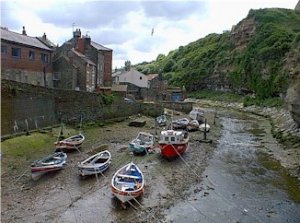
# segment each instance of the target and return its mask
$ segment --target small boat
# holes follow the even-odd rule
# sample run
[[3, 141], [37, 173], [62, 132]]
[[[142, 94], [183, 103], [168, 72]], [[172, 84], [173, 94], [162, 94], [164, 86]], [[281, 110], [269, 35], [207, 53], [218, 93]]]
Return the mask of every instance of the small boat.
[[132, 140], [129, 144], [129, 149], [136, 154], [143, 154], [148, 152], [148, 151], [153, 149], [154, 143], [154, 137], [152, 134], [145, 132], [139, 132], [136, 138]]
[[180, 156], [187, 150], [189, 141], [189, 137], [188, 132], [184, 131], [172, 130], [163, 130], [165, 131], [161, 131], [160, 138], [158, 144], [159, 144], [160, 152], [162, 156], [168, 159], [171, 159]]
[[196, 120], [192, 120], [188, 123], [187, 128], [187, 130], [190, 131], [195, 131], [199, 130], [199, 126], [200, 126], [198, 121]]
[[208, 132], [210, 131], [210, 125], [206, 123], [201, 123], [203, 124], [199, 125], [199, 130], [203, 132], [205, 131]]
[[156, 123], [157, 121], [158, 126], [166, 126], [167, 124], [167, 119], [166, 115], [162, 114], [164, 115], [161, 115], [156, 118]]
[[71, 151], [80, 148], [85, 139], [85, 136], [81, 133], [78, 134], [65, 139], [58, 141], [54, 143], [55, 145], [56, 151]]
[[196, 120], [200, 123], [203, 123], [205, 118], [204, 117], [204, 113], [203, 109], [199, 108], [200, 107], [196, 107], [191, 110], [193, 111], [190, 111], [189, 116], [192, 120]]
[[107, 150], [105, 150], [91, 156], [85, 160], [81, 162], [77, 165], [81, 176], [91, 175], [95, 174], [102, 173], [108, 169], [111, 163], [111, 153]]
[[182, 118], [177, 120], [172, 121], [172, 129], [186, 129], [188, 124], [189, 124], [189, 120], [186, 118]]
[[132, 162], [120, 168], [114, 175], [113, 175], [111, 183], [112, 192], [115, 197], [116, 197], [123, 203], [136, 198], [143, 194], [144, 190], [144, 185], [145, 183], [143, 174], [136, 164]]
[[31, 167], [32, 178], [34, 179], [38, 179], [37, 178], [45, 173], [55, 171], [60, 170], [64, 168], [66, 164], [67, 154], [62, 152], [56, 152], [46, 157], [39, 160], [32, 162]]

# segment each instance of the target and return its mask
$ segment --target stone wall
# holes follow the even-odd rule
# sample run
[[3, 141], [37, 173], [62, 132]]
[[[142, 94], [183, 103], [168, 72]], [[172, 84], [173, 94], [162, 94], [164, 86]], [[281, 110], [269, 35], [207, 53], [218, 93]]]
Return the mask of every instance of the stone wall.
[[1, 85], [1, 137], [27, 132], [29, 131], [59, 124], [61, 122], [68, 124], [79, 124], [82, 117], [83, 121], [96, 120], [104, 120], [122, 117], [127, 117], [138, 113], [155, 117], [161, 114], [164, 107], [181, 111], [186, 112], [190, 111], [192, 107], [192, 103], [176, 103], [166, 102], [161, 106], [151, 103], [127, 103], [121, 98], [110, 105], [104, 104], [103, 96], [99, 94], [79, 91], [46, 88], [7, 80], [2, 80]]

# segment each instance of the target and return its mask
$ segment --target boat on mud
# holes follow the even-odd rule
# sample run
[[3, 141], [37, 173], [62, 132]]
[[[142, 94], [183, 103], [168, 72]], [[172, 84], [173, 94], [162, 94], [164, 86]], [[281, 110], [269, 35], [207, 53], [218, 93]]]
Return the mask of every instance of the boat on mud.
[[142, 195], [144, 191], [144, 185], [145, 183], [143, 174], [136, 164], [133, 163], [133, 162], [129, 162], [131, 163], [127, 164], [121, 168], [113, 175], [111, 183], [111, 187], [113, 195], [117, 198], [123, 203], [124, 203], [132, 199], [134, 199]]
[[160, 150], [161, 155], [166, 158], [168, 159], [172, 159], [182, 155], [187, 149], [188, 148], [189, 140], [189, 136], [187, 131], [171, 130], [163, 130], [165, 131], [161, 131], [160, 138], [158, 143]]
[[170, 128], [175, 129], [186, 129], [189, 123], [189, 119], [185, 118], [182, 118], [172, 121], [171, 125], [173, 126]]
[[102, 173], [108, 169], [111, 163], [111, 153], [107, 150], [103, 150], [105, 151], [102, 151], [89, 157], [83, 161], [78, 163], [78, 167], [79, 173], [81, 176], [85, 176], [90, 175]]
[[158, 125], [159, 126], [166, 126], [167, 124], [167, 119], [166, 115], [162, 114], [164, 115], [161, 115], [156, 118], [156, 122]]
[[62, 140], [58, 141], [54, 143], [55, 145], [56, 151], [64, 151], [64, 152], [68, 151], [72, 151], [76, 149], [76, 150], [80, 148], [85, 139], [85, 137], [82, 133], [78, 133], [80, 134], [74, 135], [72, 136]]
[[203, 132], [206, 132], [204, 131], [209, 132], [210, 130], [210, 125], [206, 123], [201, 123], [203, 124], [199, 125], [199, 130]]
[[198, 121], [196, 120], [191, 120], [188, 124], [186, 128], [188, 131], [195, 131], [199, 130], [199, 126], [200, 126]]
[[205, 119], [204, 114], [204, 113], [203, 109], [199, 108], [200, 107], [196, 107], [192, 109], [189, 113], [189, 118], [191, 118], [192, 120], [196, 120], [200, 123], [199, 124], [203, 123]]
[[154, 137], [152, 134], [145, 132], [139, 132], [136, 138], [132, 140], [129, 144], [129, 149], [135, 154], [144, 154], [148, 152], [153, 149], [154, 145]]
[[31, 163], [31, 171], [32, 179], [36, 179], [40, 177], [42, 175], [48, 172], [50, 172], [60, 170], [64, 168], [66, 164], [67, 154], [62, 152], [56, 152], [52, 154], [39, 160], [37, 160]]

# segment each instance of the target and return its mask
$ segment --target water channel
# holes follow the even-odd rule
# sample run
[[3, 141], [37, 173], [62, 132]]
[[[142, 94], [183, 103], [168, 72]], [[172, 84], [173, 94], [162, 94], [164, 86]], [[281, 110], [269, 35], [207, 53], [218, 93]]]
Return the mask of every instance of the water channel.
[[202, 222], [206, 223], [225, 222], [247, 222], [272, 222], [276, 223], [291, 222], [295, 223], [300, 221], [300, 184], [296, 179], [289, 177], [285, 170], [280, 167], [279, 163], [262, 151], [273, 146], [280, 146], [272, 136], [270, 132], [270, 124], [268, 120], [256, 116], [222, 111], [218, 113], [222, 127], [221, 138], [219, 139], [218, 146], [203, 175], [204, 180], [198, 185], [190, 189], [191, 195], [189, 199], [178, 202], [176, 205], [165, 211], [168, 222]]

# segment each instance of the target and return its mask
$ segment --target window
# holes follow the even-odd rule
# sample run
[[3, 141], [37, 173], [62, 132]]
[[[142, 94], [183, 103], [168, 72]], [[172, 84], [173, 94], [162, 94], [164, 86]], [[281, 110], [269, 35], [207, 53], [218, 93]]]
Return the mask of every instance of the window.
[[19, 58], [21, 58], [21, 48], [12, 48], [12, 57]]
[[1, 54], [6, 55], [7, 53], [7, 47], [2, 45], [1, 48]]
[[175, 137], [171, 137], [171, 141], [174, 142], [175, 142]]
[[41, 59], [44, 63], [48, 63], [49, 61], [48, 54], [42, 53], [41, 54]]
[[61, 80], [61, 72], [54, 72], [53, 75], [53, 80]]
[[30, 50], [29, 53], [29, 58], [30, 60], [34, 60], [35, 58], [35, 52]]

